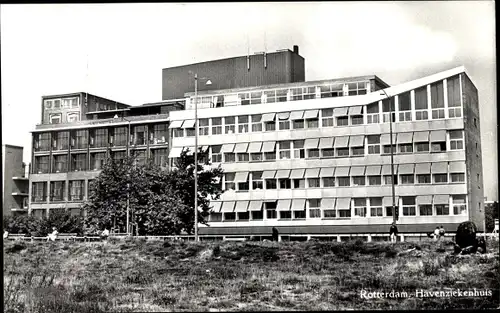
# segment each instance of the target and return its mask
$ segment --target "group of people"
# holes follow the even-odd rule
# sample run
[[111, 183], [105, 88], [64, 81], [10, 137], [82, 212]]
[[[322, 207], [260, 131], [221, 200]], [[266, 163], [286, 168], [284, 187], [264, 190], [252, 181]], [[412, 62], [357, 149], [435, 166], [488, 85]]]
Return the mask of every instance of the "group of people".
[[[433, 233], [432, 233], [427, 234], [435, 240], [433, 241], [438, 241], [445, 236], [445, 230], [443, 226], [441, 225], [440, 227], [436, 227], [436, 228]], [[394, 221], [391, 225], [390, 230], [389, 230], [391, 242], [396, 242], [397, 240], [398, 229], [395, 222]]]

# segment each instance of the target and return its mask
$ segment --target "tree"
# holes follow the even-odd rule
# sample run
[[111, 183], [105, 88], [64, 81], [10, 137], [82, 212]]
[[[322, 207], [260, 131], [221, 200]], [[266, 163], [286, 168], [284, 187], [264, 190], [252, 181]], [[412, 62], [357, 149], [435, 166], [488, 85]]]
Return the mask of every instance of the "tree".
[[499, 218], [499, 208], [498, 203], [496, 200], [495, 202], [487, 204], [485, 204], [485, 220], [486, 232], [491, 233], [494, 229], [494, 220]]
[[11, 233], [22, 233], [31, 236], [45, 236], [52, 231], [52, 227], [56, 227], [60, 233], [76, 233], [80, 234], [83, 233], [83, 221], [81, 217], [77, 216], [72, 216], [69, 212], [63, 211], [52, 211], [48, 217], [41, 218], [37, 218], [31, 215], [12, 216], [4, 219], [4, 229]]
[[[91, 186], [88, 200], [82, 207], [86, 214], [85, 223], [88, 233], [97, 233], [103, 229], [115, 227], [124, 232], [126, 228], [127, 200], [129, 200], [130, 220], [136, 223], [138, 235], [180, 234], [183, 230], [191, 234], [194, 224], [194, 158], [183, 151], [177, 163], [177, 169], [170, 171], [165, 170], [151, 162], [146, 165], [137, 165], [134, 158], [127, 158], [122, 162], [117, 162], [109, 158], [101, 173], [94, 181]], [[209, 195], [214, 199], [218, 198], [221, 192], [220, 178], [222, 171], [221, 167], [214, 169], [205, 169], [199, 164], [199, 192], [200, 222], [205, 223], [205, 218], [209, 209]], [[200, 159], [206, 159], [207, 155], [201, 154]], [[208, 160], [204, 165], [209, 165]]]

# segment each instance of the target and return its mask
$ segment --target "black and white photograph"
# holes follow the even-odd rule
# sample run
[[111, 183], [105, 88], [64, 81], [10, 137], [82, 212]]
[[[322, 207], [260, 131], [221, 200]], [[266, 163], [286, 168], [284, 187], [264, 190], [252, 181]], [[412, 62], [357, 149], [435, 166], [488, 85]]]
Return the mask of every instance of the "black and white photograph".
[[380, 1], [0, 4], [3, 230], [3, 313], [183, 312], [399, 310], [453, 310], [500, 309], [497, 86], [495, 1]]

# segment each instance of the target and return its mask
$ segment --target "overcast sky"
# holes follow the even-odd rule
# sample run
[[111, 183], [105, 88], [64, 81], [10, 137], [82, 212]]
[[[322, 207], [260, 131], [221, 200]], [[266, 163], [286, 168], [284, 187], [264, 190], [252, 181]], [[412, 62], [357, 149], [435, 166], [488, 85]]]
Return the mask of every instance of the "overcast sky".
[[262, 3], [146, 4], [89, 4], [1, 5], [1, 33], [2, 143], [25, 146], [24, 160], [30, 162], [30, 131], [40, 122], [41, 96], [46, 95], [84, 91], [132, 105], [161, 100], [161, 68], [247, 54], [248, 45], [251, 53], [288, 48], [298, 45], [306, 65], [306, 80], [326, 79], [346, 76], [375, 74], [391, 85], [397, 84], [464, 64], [479, 92], [485, 193], [489, 201], [498, 199], [495, 30], [494, 1], [430, 1], [426, 2], [372, 2]]

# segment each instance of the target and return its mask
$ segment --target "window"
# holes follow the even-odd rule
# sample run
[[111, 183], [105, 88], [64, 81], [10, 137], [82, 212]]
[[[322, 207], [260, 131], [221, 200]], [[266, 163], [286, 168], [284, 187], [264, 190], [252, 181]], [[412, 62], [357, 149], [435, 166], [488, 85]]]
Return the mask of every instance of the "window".
[[269, 91], [264, 91], [264, 96], [266, 99], [266, 103], [275, 103], [276, 101], [276, 94], [275, 90], [271, 90]]
[[235, 190], [235, 183], [234, 181], [235, 177], [235, 173], [225, 173], [225, 190]]
[[280, 141], [279, 143], [278, 141], [279, 153], [279, 159], [289, 159], [291, 158], [291, 154], [290, 150], [291, 146], [291, 142], [289, 141]]
[[350, 186], [350, 178], [348, 177], [337, 177], [338, 182], [338, 186], [341, 187], [346, 186]]
[[238, 97], [240, 100], [240, 104], [243, 105], [249, 105], [250, 103], [250, 97], [248, 93], [240, 93], [239, 92]]
[[390, 118], [392, 112], [392, 122], [395, 122], [395, 102], [390, 99], [385, 99], [382, 101], [383, 117], [383, 121], [384, 123], [388, 123], [391, 121]]
[[276, 90], [276, 94], [277, 102], [286, 102], [287, 100], [288, 89], [279, 89], [281, 90]]
[[332, 127], [334, 126], [333, 109], [323, 109], [322, 112], [322, 127]]
[[231, 117], [226, 117], [224, 118], [225, 128], [225, 134], [233, 134], [236, 132], [235, 125], [235, 117], [233, 116]]
[[79, 121], [79, 114], [77, 113], [67, 113], [67, 121], [68, 123], [75, 122]]
[[462, 150], [464, 147], [463, 131], [461, 130], [455, 130], [449, 132], [450, 138], [450, 150]]
[[[134, 144], [137, 145], [144, 145], [146, 144], [147, 132], [146, 126], [142, 125], [140, 126], [135, 126], [134, 129]], [[194, 133], [194, 128], [193, 131]]]
[[262, 116], [261, 114], [251, 115], [252, 128], [252, 132], [261, 132], [262, 130], [262, 124], [261, 119], [262, 121]]
[[250, 186], [249, 182], [249, 178], [248, 177], [246, 182], [239, 182], [238, 185], [238, 191], [249, 191], [249, 186]]
[[302, 88], [300, 87], [298, 88], [291, 88], [290, 90], [292, 94], [292, 99], [290, 100], [294, 101], [299, 100], [303, 100]]
[[234, 163], [236, 159], [235, 158], [235, 153], [224, 153], [224, 162], [227, 163]]
[[449, 118], [456, 118], [461, 117], [462, 113], [461, 107], [461, 103], [460, 82], [458, 74], [457, 76], [447, 79], [447, 90], [448, 102], [449, 114]]
[[276, 179], [265, 179], [266, 189], [268, 189], [272, 190], [277, 189]]
[[368, 176], [369, 185], [371, 186], [376, 185], [381, 185], [381, 176]]
[[304, 127], [304, 119], [299, 119], [297, 120], [293, 120], [292, 123], [293, 129], [303, 129]]
[[218, 145], [214, 146], [211, 146], [211, 160], [213, 163], [222, 162], [222, 155], [221, 151], [222, 145]]
[[294, 159], [301, 159], [305, 158], [304, 140], [294, 140], [293, 143]]
[[399, 113], [399, 121], [401, 122], [406, 121], [410, 121], [412, 120], [411, 113], [410, 92], [408, 92], [398, 95]]
[[446, 152], [446, 142], [440, 142], [436, 143], [431, 143], [431, 151], [434, 152]]
[[349, 148], [338, 148], [336, 149], [337, 157], [348, 157], [349, 155]]
[[[391, 145], [385, 145], [383, 146], [384, 152], [384, 154], [390, 154], [391, 152]], [[392, 153], [396, 154], [396, 146], [394, 143], [392, 146]]]
[[54, 155], [53, 158], [54, 163], [53, 164], [52, 172], [54, 173], [63, 172], [67, 172], [67, 162], [68, 158], [66, 154], [62, 155]]
[[415, 197], [402, 197], [403, 215], [404, 216], [415, 216], [416, 214], [416, 208]]
[[286, 120], [279, 120], [279, 130], [289, 130], [290, 128], [290, 122], [287, 118]]
[[263, 183], [262, 176], [263, 172], [261, 171], [257, 171], [259, 172], [252, 172], [252, 189], [254, 190], [263, 189]]
[[218, 135], [222, 134], [222, 118], [218, 117], [219, 118], [212, 118], [212, 135]]
[[[127, 142], [127, 127], [117, 127], [115, 128], [114, 129], [113, 142], [113, 146], [126, 146]], [[181, 129], [180, 129], [181, 131], [183, 130]], [[174, 132], [175, 134], [175, 129]]]
[[373, 217], [381, 217], [383, 216], [382, 199], [383, 198], [369, 198], [370, 202], [370, 216]]
[[54, 99], [53, 101], [54, 107], [55, 109], [59, 109], [61, 106], [61, 100], [59, 99]]
[[310, 119], [306, 119], [307, 127], [308, 128], [318, 128], [319, 126], [319, 119], [317, 118], [312, 118]]
[[153, 157], [153, 163], [161, 167], [167, 167], [168, 165], [168, 149], [153, 149], [155, 150], [151, 150]]
[[447, 204], [436, 204], [435, 207], [436, 211], [436, 215], [449, 215], [449, 205]]
[[72, 154], [71, 157], [72, 162], [71, 166], [72, 171], [83, 171], [87, 169], [87, 154]]
[[400, 144], [399, 147], [400, 153], [413, 153], [413, 144]]
[[249, 219], [249, 212], [238, 212], [237, 215], [238, 220], [243, 221], [248, 221]]
[[62, 122], [61, 114], [60, 113], [58, 114], [51, 114], [50, 117], [50, 124], [58, 124]]
[[55, 141], [54, 142], [54, 150], [64, 150], [68, 149], [69, 141], [69, 132], [65, 131], [63, 132], [58, 132], [53, 136]]
[[428, 120], [428, 111], [426, 110], [420, 110], [415, 112], [416, 116], [416, 120]]
[[429, 174], [418, 174], [417, 176], [417, 180], [418, 184], [430, 184], [431, 182], [431, 175]]
[[444, 94], [443, 83], [444, 82], [440, 81], [431, 85], [431, 101], [432, 115], [432, 119], [440, 119], [445, 118], [444, 105]]
[[70, 192], [69, 199], [70, 201], [74, 201], [83, 200], [84, 188], [84, 181], [82, 180], [76, 180], [74, 181], [70, 181], [69, 184]]
[[236, 213], [232, 212], [225, 212], [223, 213], [224, 221], [235, 221], [236, 219]]
[[237, 153], [237, 162], [248, 162], [249, 160], [249, 154], [247, 153]]
[[273, 121], [269, 121], [264, 123], [265, 125], [265, 131], [275, 131], [276, 129], [276, 123], [273, 119]]
[[195, 135], [195, 128], [187, 128], [185, 129], [186, 137], [194, 137]]
[[322, 151], [322, 157], [325, 158], [331, 158], [335, 156], [334, 152], [335, 152], [334, 148], [326, 148], [328, 149], [324, 149], [320, 150]]
[[312, 218], [321, 218], [321, 208], [320, 210], [321, 204], [321, 199], [310, 199], [308, 200], [309, 206], [309, 217]]
[[173, 137], [176, 138], [183, 137], [184, 135], [184, 129], [180, 128], [175, 128], [177, 129], [173, 129]]
[[308, 187], [311, 188], [319, 188], [320, 186], [320, 179], [318, 178], [309, 178], [307, 179], [308, 183]]
[[[146, 150], [134, 150], [136, 151], [132, 151], [132, 155], [135, 159], [134, 163], [136, 164], [134, 165], [145, 165], [147, 160], [146, 155]], [[104, 161], [101, 162], [104, 163]]]
[[319, 149], [309, 149], [308, 151], [307, 149], [308, 157], [309, 158], [319, 158]]
[[367, 208], [366, 207], [366, 199], [364, 198], [354, 198], [354, 208], [355, 214], [353, 214], [357, 217], [366, 217]]
[[283, 178], [278, 180], [279, 188], [280, 189], [291, 189], [291, 180], [287, 178]]
[[405, 185], [410, 184], [414, 184], [414, 175], [412, 174], [406, 174], [404, 175], [400, 175], [401, 180], [401, 184]]
[[263, 212], [261, 208], [259, 211], [251, 211], [251, 220], [263, 220]]
[[215, 212], [211, 212], [209, 216], [209, 222], [221, 222], [222, 220], [222, 213]]
[[268, 161], [271, 160], [276, 160], [276, 151], [271, 151], [273, 152], [265, 152], [264, 155], [264, 159]]
[[428, 113], [427, 108], [428, 110], [427, 86], [424, 86], [419, 88], [415, 89], [415, 104], [416, 120], [428, 120]]
[[365, 184], [365, 176], [354, 176], [352, 177], [353, 181], [353, 186], [364, 186]]
[[63, 201], [64, 199], [64, 188], [65, 182], [63, 181], [54, 181], [50, 182], [50, 201]]
[[266, 218], [269, 219], [276, 219], [277, 217], [276, 206], [277, 208], [277, 202], [265, 202], [264, 204], [266, 212]]
[[106, 153], [105, 152], [99, 153], [91, 153], [91, 165], [93, 170], [99, 170], [103, 169], [105, 162], [106, 157]]
[[432, 205], [426, 204], [421, 204], [423, 205], [419, 205], [419, 215], [422, 216], [432, 216]]
[[263, 161], [263, 156], [261, 152], [256, 152], [258, 153], [251, 153], [250, 156], [250, 161], [253, 162], [259, 162]]
[[293, 188], [296, 189], [304, 189], [305, 187], [305, 179], [293, 179], [293, 186], [294, 184]]
[[463, 173], [452, 173], [451, 176], [451, 181], [452, 183], [465, 182], [465, 174]]
[[[167, 124], [157, 124], [153, 126], [153, 131], [151, 137], [150, 143], [153, 144], [163, 144], [167, 142], [168, 132], [168, 128]], [[206, 120], [208, 123], [208, 119], [203, 119]], [[202, 120], [200, 120], [200, 125]], [[208, 128], [207, 131], [208, 133]]]
[[323, 180], [323, 186], [326, 187], [335, 187], [335, 178], [333, 177], [324, 177]]
[[337, 126], [348, 126], [348, 117], [346, 116], [341, 116], [337, 117]]
[[49, 171], [49, 156], [39, 156], [35, 157], [35, 173], [48, 173]]
[[351, 125], [359, 125], [363, 124], [363, 116], [361, 115], [357, 115], [355, 116], [351, 116]]
[[427, 142], [425, 143], [415, 143], [416, 152], [429, 152], [429, 143]]
[[291, 219], [291, 211], [279, 211], [280, 219]]
[[249, 117], [246, 115], [242, 115], [244, 116], [238, 116], [238, 132], [241, 133], [248, 133], [249, 131]]
[[50, 149], [50, 137], [51, 137], [50, 133], [39, 133], [37, 139], [35, 139], [35, 151], [49, 151]]
[[[393, 216], [393, 210], [392, 206], [386, 206], [385, 208], [386, 212], [386, 216]], [[396, 210], [398, 209], [397, 206], [397, 199], [396, 202]]]
[[378, 102], [376, 102], [367, 105], [367, 124], [374, 124], [379, 123], [379, 106]]
[[368, 154], [380, 154], [380, 135], [369, 135], [368, 137], [367, 135], [367, 140]]
[[341, 84], [336, 84], [332, 85], [327, 85], [319, 86], [320, 88], [320, 94], [321, 98], [338, 97], [343, 96], [343, 85]]
[[[391, 185], [392, 183], [391, 175], [384, 175], [384, 184], [387, 185]], [[398, 183], [397, 177], [395, 174], [394, 179], [394, 184], [397, 185]]]
[[116, 151], [112, 152], [112, 157], [115, 162], [119, 163], [123, 163], [126, 158], [126, 151]]
[[364, 147], [352, 147], [351, 150], [351, 156], [363, 156], [364, 154]]
[[251, 92], [250, 95], [250, 104], [261, 104], [262, 102], [262, 91], [258, 91], [256, 92]]
[[448, 175], [446, 174], [434, 174], [433, 173], [434, 183], [447, 183], [448, 181]]
[[305, 219], [306, 217], [306, 211], [304, 207], [304, 210], [294, 210], [293, 213], [293, 218], [296, 219]]
[[466, 196], [464, 195], [454, 195], [453, 197], [452, 195], [453, 210], [453, 214], [456, 215], [465, 215], [467, 214], [466, 201]]
[[210, 130], [209, 123], [209, 119], [207, 118], [203, 118], [205, 119], [200, 119], [198, 120], [199, 136], [206, 136], [210, 135], [209, 128]]
[[[108, 133], [107, 129], [102, 128], [104, 129], [97, 129], [91, 130], [91, 147], [106, 147], [108, 144]], [[143, 136], [143, 140], [145, 139]]]
[[33, 182], [32, 185], [32, 201], [35, 202], [42, 202], [46, 201], [46, 182]]

